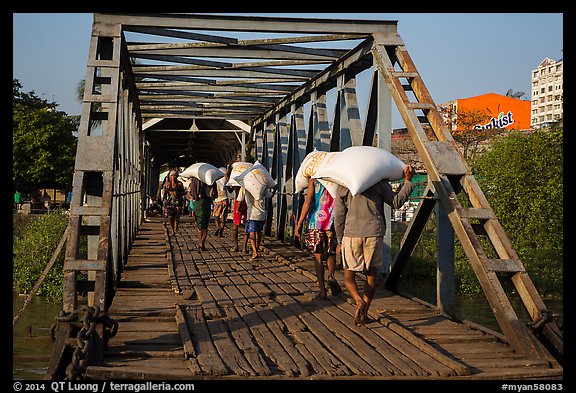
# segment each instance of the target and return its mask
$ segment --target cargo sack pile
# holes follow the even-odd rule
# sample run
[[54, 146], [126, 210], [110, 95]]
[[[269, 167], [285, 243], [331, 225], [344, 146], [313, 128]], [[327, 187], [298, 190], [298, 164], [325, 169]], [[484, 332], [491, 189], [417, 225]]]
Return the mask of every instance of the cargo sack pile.
[[206, 163], [195, 163], [190, 166], [180, 173], [180, 177], [187, 178], [195, 177], [204, 183], [210, 186], [217, 180], [225, 176], [225, 174], [213, 165]]
[[234, 180], [238, 183], [257, 200], [263, 199], [265, 193], [268, 188], [272, 188], [276, 186], [276, 182], [264, 166], [257, 161], [250, 167], [241, 174], [235, 177]]
[[332, 181], [349, 189], [352, 195], [356, 195], [366, 190], [380, 181], [384, 179], [391, 181], [401, 180], [403, 177], [403, 171], [406, 166], [401, 160], [386, 150], [370, 146], [353, 146], [347, 148], [333, 157], [332, 159], [321, 166], [312, 177], [314, 178]]
[[238, 161], [233, 163], [232, 166], [230, 177], [227, 183], [226, 182], [226, 186], [242, 186], [235, 180], [234, 179], [235, 177], [240, 175], [254, 164], [247, 162]]

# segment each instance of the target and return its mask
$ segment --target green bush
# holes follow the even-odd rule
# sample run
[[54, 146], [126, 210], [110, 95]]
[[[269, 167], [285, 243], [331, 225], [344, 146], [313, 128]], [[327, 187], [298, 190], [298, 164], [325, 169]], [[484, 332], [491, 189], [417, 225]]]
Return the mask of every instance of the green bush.
[[[20, 293], [29, 293], [39, 279], [44, 269], [49, 262], [68, 224], [68, 216], [59, 212], [45, 214], [26, 223], [13, 237], [13, 287]], [[58, 303], [62, 301], [63, 269], [64, 252], [61, 252], [58, 259], [35, 295], [44, 297], [49, 302]]]
[[[497, 217], [540, 294], [546, 298], [562, 298], [563, 287], [563, 131], [561, 130], [538, 131], [528, 136], [515, 133], [510, 133], [493, 143], [490, 149], [480, 155], [473, 165], [473, 172]], [[435, 286], [435, 249], [435, 218], [432, 214], [410, 259], [410, 263], [402, 276], [420, 282], [428, 282]], [[455, 284], [459, 295], [473, 295], [482, 293], [481, 286], [456, 235], [455, 240]], [[484, 236], [478, 236], [482, 247], [489, 258], [498, 258], [489, 240]], [[398, 248], [403, 233], [392, 231], [393, 255]], [[459, 198], [462, 206], [470, 206], [469, 202], [461, 192]]]
[[473, 168], [484, 192], [501, 224], [539, 292], [553, 297], [562, 295], [563, 257], [563, 129], [537, 131], [528, 136], [512, 133], [503, 138], [475, 162]]

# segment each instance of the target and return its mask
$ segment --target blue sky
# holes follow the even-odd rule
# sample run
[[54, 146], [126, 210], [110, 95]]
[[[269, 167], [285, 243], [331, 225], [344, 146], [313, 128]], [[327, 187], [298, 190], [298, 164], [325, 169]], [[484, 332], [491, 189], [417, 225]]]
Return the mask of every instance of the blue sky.
[[[450, 100], [469, 97], [492, 92], [504, 95], [509, 89], [526, 92], [523, 98], [529, 98], [531, 86], [531, 73], [546, 56], [557, 60], [563, 57], [563, 14], [558, 13], [311, 13], [285, 13], [281, 14], [249, 14], [254, 15], [273, 16], [397, 20], [399, 33], [435, 102], [439, 104]], [[80, 115], [81, 107], [75, 96], [76, 84], [85, 77], [92, 20], [92, 14], [56, 13], [15, 13], [13, 17], [13, 78], [18, 79], [23, 86], [23, 92], [34, 91], [38, 96], [59, 103], [59, 109], [71, 115]], [[399, 116], [393, 114], [393, 128], [404, 127]]]

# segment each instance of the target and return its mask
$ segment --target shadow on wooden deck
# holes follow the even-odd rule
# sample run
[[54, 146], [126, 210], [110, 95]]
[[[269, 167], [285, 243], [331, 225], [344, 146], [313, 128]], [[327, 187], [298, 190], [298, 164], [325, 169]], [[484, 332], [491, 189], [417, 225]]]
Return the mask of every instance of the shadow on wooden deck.
[[[142, 226], [135, 241], [110, 311], [111, 317], [119, 321], [119, 333], [111, 339], [102, 365], [88, 367], [86, 377], [96, 379], [273, 379], [432, 379], [562, 379], [563, 368], [545, 361], [527, 359], [513, 352], [499, 333], [448, 319], [426, 303], [378, 289], [370, 310], [370, 322], [358, 328], [352, 323], [355, 307], [346, 292], [323, 300], [316, 298], [317, 285], [311, 256], [271, 239], [263, 239], [264, 255], [256, 262], [247, 261], [250, 255], [231, 251], [230, 229], [225, 230], [225, 238], [209, 234], [206, 251], [200, 252], [196, 244], [197, 231], [194, 223], [184, 218], [175, 237], [169, 237], [160, 219], [148, 219]], [[344, 290], [342, 271], [338, 269], [336, 277]]]

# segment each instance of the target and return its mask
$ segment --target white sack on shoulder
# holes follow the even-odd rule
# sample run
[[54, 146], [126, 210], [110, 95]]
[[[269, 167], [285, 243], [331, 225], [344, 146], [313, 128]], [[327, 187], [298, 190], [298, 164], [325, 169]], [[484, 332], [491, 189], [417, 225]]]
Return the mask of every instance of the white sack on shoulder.
[[338, 185], [338, 184], [331, 181], [327, 179], [317, 179], [326, 189], [333, 198], [335, 198]]
[[235, 180], [234, 179], [235, 177], [240, 175], [254, 164], [247, 162], [237, 161], [239, 162], [233, 162], [229, 180], [226, 184], [226, 186], [242, 186]]
[[204, 183], [211, 186], [215, 181], [225, 176], [225, 173], [221, 172], [218, 168], [208, 163], [195, 163], [190, 166], [183, 171], [180, 175], [181, 177], [188, 178], [194, 177], [198, 179]]
[[384, 179], [391, 181], [399, 180], [403, 178], [403, 171], [406, 166], [401, 160], [388, 151], [378, 148], [370, 146], [352, 146], [342, 151], [331, 160], [321, 167], [312, 177], [328, 179], [349, 189], [353, 196], [362, 192]]
[[296, 186], [296, 192], [300, 192], [307, 188], [310, 179], [317, 171], [334, 158], [337, 152], [331, 152], [321, 151], [316, 149], [316, 148], [306, 156], [302, 162], [297, 173], [295, 182]]
[[233, 178], [248, 192], [257, 200], [263, 199], [267, 189], [276, 186], [276, 182], [265, 167], [257, 161], [240, 175]]

